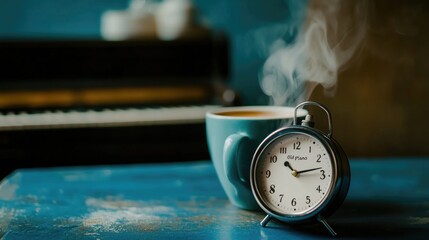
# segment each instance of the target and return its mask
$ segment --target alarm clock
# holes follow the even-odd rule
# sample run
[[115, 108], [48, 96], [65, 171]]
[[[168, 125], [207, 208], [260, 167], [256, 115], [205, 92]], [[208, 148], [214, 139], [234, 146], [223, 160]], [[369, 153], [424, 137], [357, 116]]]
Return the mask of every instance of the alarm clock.
[[[338, 142], [333, 139], [333, 131], [331, 114], [327, 108], [319, 103], [308, 101], [295, 106], [293, 125], [276, 130], [264, 139], [258, 147], [252, 159], [250, 172], [251, 188], [258, 205], [268, 214], [260, 223], [263, 228], [273, 218], [292, 224], [302, 224], [314, 222], [321, 222], [333, 236], [338, 235], [324, 219], [331, 215], [343, 202], [347, 194], [350, 183], [350, 170], [348, 158]], [[297, 118], [297, 109], [308, 105], [312, 105], [320, 108], [326, 113], [328, 122], [329, 132], [325, 133], [315, 128], [312, 115], [308, 115], [298, 125]]]

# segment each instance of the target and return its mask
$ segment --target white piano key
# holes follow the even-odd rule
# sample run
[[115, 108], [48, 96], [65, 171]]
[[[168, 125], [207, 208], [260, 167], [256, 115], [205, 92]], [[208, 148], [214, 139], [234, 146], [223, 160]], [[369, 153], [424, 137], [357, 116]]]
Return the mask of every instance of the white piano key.
[[205, 118], [205, 112], [220, 107], [217, 105], [205, 105], [203, 106], [191, 106], [156, 108], [136, 109], [138, 108], [122, 109], [107, 109], [100, 111], [89, 110], [87, 111], [75, 111], [63, 112], [57, 111], [53, 112], [49, 111], [37, 113], [27, 113], [23, 112], [18, 114], [0, 114], [0, 131], [26, 129], [62, 128], [89, 127], [118, 126], [141, 125], [183, 124], [190, 123], [203, 123]]

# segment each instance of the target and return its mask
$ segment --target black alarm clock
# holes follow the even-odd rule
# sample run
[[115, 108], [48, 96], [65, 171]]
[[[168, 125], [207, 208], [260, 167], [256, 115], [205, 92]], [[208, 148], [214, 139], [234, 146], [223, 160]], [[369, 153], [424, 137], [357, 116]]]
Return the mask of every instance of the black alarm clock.
[[[347, 194], [350, 183], [350, 170], [348, 158], [342, 148], [332, 137], [333, 132], [331, 115], [328, 109], [319, 103], [307, 101], [300, 104], [295, 108], [293, 125], [279, 129], [267, 136], [258, 147], [252, 159], [250, 176], [252, 192], [259, 205], [267, 214], [260, 224], [264, 227], [273, 218], [292, 224], [304, 224], [318, 221], [324, 225], [332, 235], [337, 236], [336, 232], [328, 224], [325, 219], [331, 215], [343, 202]], [[297, 124], [297, 109], [307, 105], [312, 105], [323, 109], [327, 116], [329, 127], [329, 132], [325, 133], [315, 128], [311, 115], [307, 115], [301, 124]]]

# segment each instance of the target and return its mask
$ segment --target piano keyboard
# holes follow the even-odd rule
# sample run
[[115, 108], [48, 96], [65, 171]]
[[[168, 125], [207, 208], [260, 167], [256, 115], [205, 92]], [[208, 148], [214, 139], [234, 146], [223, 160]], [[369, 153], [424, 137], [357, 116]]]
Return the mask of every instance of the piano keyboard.
[[220, 107], [217, 105], [204, 105], [202, 106], [164, 107], [160, 108], [138, 108], [116, 109], [105, 109], [98, 111], [94, 110], [78, 111], [49, 111], [37, 113], [8, 113], [0, 114], [0, 131], [35, 129], [60, 128], [74, 128], [97, 127], [122, 126], [153, 125], [178, 124], [182, 124], [203, 123], [205, 118], [205, 112]]

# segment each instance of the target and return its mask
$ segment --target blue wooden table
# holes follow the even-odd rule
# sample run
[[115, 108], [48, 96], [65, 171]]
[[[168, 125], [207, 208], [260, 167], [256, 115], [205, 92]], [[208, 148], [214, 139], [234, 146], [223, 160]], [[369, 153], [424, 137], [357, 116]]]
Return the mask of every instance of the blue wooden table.
[[[0, 183], [0, 239], [294, 239], [331, 238], [327, 230], [318, 224], [301, 227], [294, 227], [273, 221], [267, 228], [261, 228], [258, 223], [264, 217], [264, 213], [240, 210], [229, 203], [219, 183], [210, 161], [178, 163], [151, 165], [147, 164], [137, 165], [17, 170]], [[327, 220], [343, 238], [410, 238], [429, 238], [429, 159], [403, 159], [351, 159], [352, 180], [349, 194], [345, 202], [337, 212]]]

